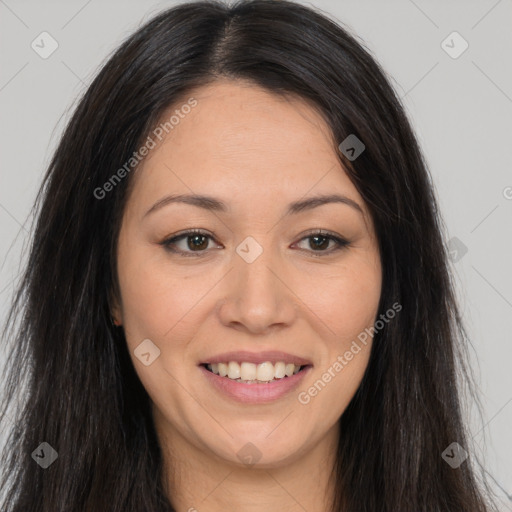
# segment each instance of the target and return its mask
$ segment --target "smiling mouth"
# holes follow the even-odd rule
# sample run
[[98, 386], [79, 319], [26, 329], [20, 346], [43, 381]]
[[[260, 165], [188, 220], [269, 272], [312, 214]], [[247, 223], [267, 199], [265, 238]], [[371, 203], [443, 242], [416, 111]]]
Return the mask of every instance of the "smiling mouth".
[[231, 361], [224, 363], [205, 363], [201, 365], [213, 374], [238, 382], [246, 384], [263, 384], [288, 378], [302, 371], [312, 365], [296, 365], [291, 363], [277, 362], [274, 364], [269, 361], [258, 364], [247, 362], [240, 362]]

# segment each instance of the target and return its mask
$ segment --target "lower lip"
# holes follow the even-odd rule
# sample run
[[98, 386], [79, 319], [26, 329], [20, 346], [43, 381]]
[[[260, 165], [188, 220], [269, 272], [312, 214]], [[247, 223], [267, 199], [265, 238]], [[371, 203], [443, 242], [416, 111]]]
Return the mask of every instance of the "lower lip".
[[211, 384], [224, 395], [239, 402], [250, 404], [268, 403], [280, 399], [295, 389], [306, 375], [311, 370], [312, 366], [307, 366], [301, 371], [289, 377], [286, 377], [266, 383], [258, 383], [248, 384], [236, 381], [213, 373], [208, 370], [203, 366], [199, 366], [200, 369]]

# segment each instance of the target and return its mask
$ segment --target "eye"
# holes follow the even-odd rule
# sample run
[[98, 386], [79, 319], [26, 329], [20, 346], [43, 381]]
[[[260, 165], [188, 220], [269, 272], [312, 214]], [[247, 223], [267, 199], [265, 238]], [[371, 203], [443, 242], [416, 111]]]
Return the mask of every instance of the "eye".
[[[350, 245], [350, 242], [334, 234], [322, 230], [318, 230], [308, 234], [307, 236], [302, 238], [301, 242], [305, 240], [309, 240], [309, 249], [304, 249], [307, 251], [312, 252], [314, 256], [322, 256], [327, 255], [344, 248]], [[334, 242], [334, 247], [328, 249], [330, 242]]]
[[[177, 235], [160, 242], [160, 245], [164, 246], [166, 250], [184, 256], [200, 256], [204, 255], [209, 247], [209, 240], [216, 240], [208, 233], [198, 229], [192, 229]], [[313, 254], [315, 256], [324, 256], [349, 246], [350, 242], [334, 234], [321, 230], [315, 230], [304, 237], [299, 241], [309, 240], [309, 249], [301, 249]], [[335, 247], [328, 248], [332, 242]], [[181, 247], [177, 244], [183, 243]]]
[[[160, 244], [168, 250], [175, 253], [179, 253], [184, 256], [199, 256], [207, 250], [209, 244], [209, 240], [215, 240], [212, 236], [201, 230], [196, 229], [192, 230], [189, 230], [171, 238], [165, 240]], [[181, 247], [175, 248], [180, 242], [186, 242]]]

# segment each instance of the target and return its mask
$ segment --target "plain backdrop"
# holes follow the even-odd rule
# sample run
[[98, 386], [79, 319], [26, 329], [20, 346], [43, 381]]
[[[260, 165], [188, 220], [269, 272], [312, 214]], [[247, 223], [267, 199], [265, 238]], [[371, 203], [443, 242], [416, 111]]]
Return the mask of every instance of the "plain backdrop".
[[[405, 104], [433, 177], [453, 256], [451, 264], [471, 343], [472, 362], [486, 411], [483, 423], [471, 418], [471, 438], [485, 454], [485, 467], [503, 500], [505, 510], [512, 510], [512, 335], [512, 226], [512, 127], [512, 0], [451, 1], [411, 0], [381, 1], [315, 0], [311, 3], [355, 33], [384, 67]], [[178, 2], [74, 0], [70, 1], [0, 0], [0, 110], [1, 114], [0, 259], [0, 309], [2, 325], [25, 255], [21, 249], [29, 236], [29, 212], [46, 167], [73, 106], [109, 54], [131, 33], [155, 14]], [[59, 46], [46, 60], [30, 46], [45, 36], [47, 50], [53, 42], [41, 32], [47, 32]], [[0, 361], [7, 361], [9, 356], [3, 349]]]

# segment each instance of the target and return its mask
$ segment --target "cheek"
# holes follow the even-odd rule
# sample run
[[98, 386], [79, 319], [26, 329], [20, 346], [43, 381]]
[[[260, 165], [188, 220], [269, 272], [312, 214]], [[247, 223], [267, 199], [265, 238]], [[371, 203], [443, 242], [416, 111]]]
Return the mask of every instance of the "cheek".
[[120, 246], [118, 261], [118, 270], [122, 301], [123, 313], [123, 321], [127, 334], [131, 333], [131, 338], [144, 337], [153, 337], [161, 342], [169, 336], [174, 335], [180, 326], [187, 323], [187, 315], [198, 301], [200, 295], [197, 286], [187, 286], [188, 282], [176, 272], [172, 273], [169, 266], [165, 261], [165, 251], [151, 247], [123, 242]]
[[126, 332], [145, 337], [161, 337], [172, 325], [177, 297], [173, 300], [173, 288], [169, 288], [165, 280], [157, 273], [151, 271], [151, 265], [143, 262], [139, 265], [129, 264], [119, 271], [119, 275], [123, 308], [123, 319]]
[[319, 351], [321, 358], [315, 377], [299, 391], [298, 400], [313, 416], [322, 418], [321, 425], [316, 428], [326, 428], [333, 425], [343, 413], [357, 391], [368, 365], [372, 344], [372, 332], [370, 328], [374, 326], [379, 304], [381, 289], [380, 266], [360, 266], [357, 271], [338, 273], [336, 278], [328, 279], [329, 285], [326, 292], [311, 296], [312, 306], [324, 324], [329, 326], [330, 334], [323, 339], [325, 351]]
[[356, 338], [358, 334], [366, 328], [373, 325], [377, 314], [381, 291], [381, 269], [378, 262], [368, 262], [364, 261], [345, 268], [318, 281], [317, 291], [309, 294], [311, 307], [326, 324], [334, 334], [337, 341], [345, 344]]
[[381, 293], [381, 269], [380, 260], [375, 259], [361, 260], [361, 264], [352, 266], [350, 271], [342, 273], [337, 280], [332, 280], [331, 297], [324, 295], [321, 306], [332, 329], [337, 335], [329, 345], [327, 358], [323, 360], [320, 378], [315, 388], [309, 390], [314, 396], [326, 387], [330, 387], [316, 403], [316, 407], [326, 410], [335, 403], [332, 413], [333, 420], [343, 412], [359, 387], [370, 358], [373, 332]]
[[[153, 258], [148, 250], [134, 246], [119, 256], [118, 272], [122, 299], [123, 323], [128, 350], [139, 378], [152, 400], [164, 410], [168, 408], [174, 409], [176, 396], [169, 391], [175, 384], [175, 379], [183, 379], [181, 362], [187, 354], [187, 348], [196, 331], [197, 320], [194, 316], [194, 306], [198, 301], [198, 291], [185, 287], [181, 278], [169, 273], [168, 268], [155, 258], [153, 248]], [[143, 346], [149, 346], [151, 362], [147, 367], [137, 355], [148, 351], [139, 349]], [[152, 344], [144, 341], [150, 339]]]

